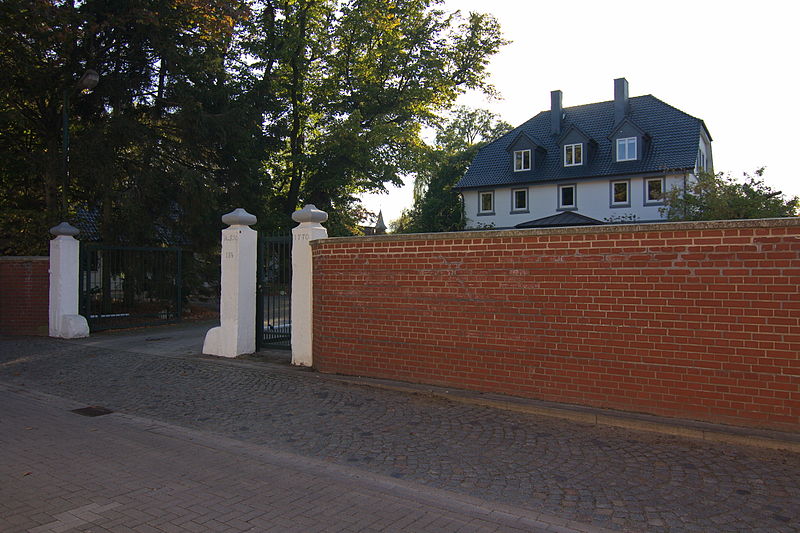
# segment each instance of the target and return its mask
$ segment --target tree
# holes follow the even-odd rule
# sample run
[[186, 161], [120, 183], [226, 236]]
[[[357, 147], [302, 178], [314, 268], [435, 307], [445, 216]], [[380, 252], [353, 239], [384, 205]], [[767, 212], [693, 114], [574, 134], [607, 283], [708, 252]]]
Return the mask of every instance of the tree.
[[457, 13], [448, 15], [436, 8], [439, 0], [273, 0], [264, 4], [247, 47], [256, 60], [257, 86], [263, 87], [261, 94], [280, 103], [270, 118], [282, 140], [282, 148], [268, 155], [265, 163], [273, 179], [274, 200], [280, 201], [287, 216], [302, 202], [310, 202], [330, 212], [329, 228], [332, 234], [352, 232], [362, 216], [357, 197], [358, 193], [385, 191], [386, 183], [401, 184], [401, 176], [418, 169], [425, 146], [420, 137], [423, 125], [432, 123], [439, 112], [450, 107], [459, 93], [471, 88], [494, 92], [485, 80], [488, 60], [504, 42], [494, 18], [471, 12], [465, 20]]
[[722, 173], [702, 173], [689, 183], [686, 189], [673, 188], [665, 194], [663, 212], [669, 220], [720, 220], [786, 217], [797, 216], [800, 202], [797, 197], [788, 198], [780, 191], [774, 191], [763, 181], [764, 167], [756, 169], [753, 176], [745, 172], [741, 181]]
[[[104, 240], [153, 241], [156, 226], [176, 225], [175, 213], [182, 213], [181, 222], [195, 222], [213, 205], [223, 186], [236, 192], [239, 181], [253, 180], [246, 172], [230, 176], [231, 151], [240, 154], [245, 150], [231, 148], [238, 136], [253, 136], [248, 121], [260, 126], [235, 100], [237, 86], [229, 80], [227, 67], [237, 22], [248, 14], [242, 3], [219, 0], [150, 0], [139, 2], [36, 0], [6, 0], [0, 8], [0, 65], [7, 77], [0, 94], [0, 226], [3, 234], [19, 237], [0, 244], [5, 253], [41, 253], [46, 245], [46, 228], [64, 218], [71, 219], [78, 207], [101, 212]], [[61, 119], [65, 94], [70, 95], [69, 124], [71, 143], [68, 180], [64, 179]], [[73, 93], [74, 83], [88, 67], [100, 72], [101, 82], [90, 96]], [[181, 229], [191, 235], [191, 226]]]
[[392, 224], [393, 231], [399, 233], [408, 233], [454, 231], [463, 229], [465, 224], [460, 194], [451, 189], [463, 175], [477, 152], [482, 146], [510, 131], [512, 127], [487, 110], [468, 108], [460, 105], [453, 112], [450, 118], [439, 123], [436, 135], [436, 146], [427, 153], [427, 166], [417, 173], [414, 185], [414, 206], [409, 210], [404, 211], [400, 219]]
[[[419, 132], [468, 88], [494, 92], [485, 79], [488, 60], [503, 43], [496, 20], [484, 14], [446, 14], [438, 8], [439, 0], [148, 0], [116, 3], [107, 0], [6, 0], [0, 4], [0, 63], [5, 78], [0, 90], [0, 248], [3, 253], [32, 254], [44, 252], [48, 227], [84, 208], [100, 213], [103, 240], [145, 244], [153, 242], [162, 227], [187, 237], [196, 247], [215, 246], [220, 212], [241, 205], [258, 216], [261, 229], [288, 228], [291, 214], [301, 203], [314, 203], [331, 213], [331, 234], [351, 233], [365, 213], [356, 196], [363, 192], [385, 190], [385, 183], [400, 183], [400, 176], [418, 169], [426, 151]], [[61, 124], [64, 95], [87, 68], [100, 72], [100, 83], [91, 95], [72, 95], [69, 108], [71, 142], [68, 181], [62, 167]]]

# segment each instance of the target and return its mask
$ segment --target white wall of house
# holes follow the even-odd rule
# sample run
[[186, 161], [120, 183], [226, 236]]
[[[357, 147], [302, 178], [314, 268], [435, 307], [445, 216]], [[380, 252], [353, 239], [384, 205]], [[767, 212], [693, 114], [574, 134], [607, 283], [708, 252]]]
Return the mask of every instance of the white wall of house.
[[[633, 177], [627, 178], [610, 178], [568, 181], [553, 183], [501, 187], [462, 191], [468, 228], [479, 228], [489, 226], [497, 228], [509, 228], [521, 223], [557, 214], [566, 211], [572, 211], [602, 221], [635, 221], [646, 222], [664, 219], [659, 210], [663, 204], [659, 202], [650, 202], [646, 200], [646, 181], [654, 178]], [[559, 209], [559, 186], [575, 185], [575, 209]], [[612, 186], [613, 182], [627, 182], [628, 202], [612, 205]], [[527, 190], [528, 210], [512, 210], [513, 191]], [[494, 209], [491, 213], [480, 213], [480, 192], [493, 191]], [[681, 174], [663, 177], [663, 190], [667, 191], [674, 187], [683, 188], [685, 177]]]
[[696, 167], [696, 171], [702, 171], [713, 172], [713, 160], [711, 146], [711, 141], [704, 131], [701, 131], [701, 133], [698, 150], [698, 159]]

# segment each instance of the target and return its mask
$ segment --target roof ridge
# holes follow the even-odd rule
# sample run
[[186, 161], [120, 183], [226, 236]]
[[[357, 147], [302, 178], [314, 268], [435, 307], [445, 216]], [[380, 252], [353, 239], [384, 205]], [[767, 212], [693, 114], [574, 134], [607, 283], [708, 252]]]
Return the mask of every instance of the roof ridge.
[[687, 116], [696, 120], [700, 121], [702, 120], [670, 104], [651, 94], [650, 95], [646, 95], [657, 101], [662, 104], [683, 114]]
[[[613, 104], [615, 100], [605, 100], [597, 102], [594, 102], [565, 107], [562, 109], [565, 110], [583, 107], [604, 104]], [[645, 98], [649, 97], [664, 103], [663, 101], [656, 97], [651, 94], [648, 94], [631, 97], [629, 97], [629, 100], [633, 100]], [[552, 110], [547, 110], [542, 112], [548, 112]]]

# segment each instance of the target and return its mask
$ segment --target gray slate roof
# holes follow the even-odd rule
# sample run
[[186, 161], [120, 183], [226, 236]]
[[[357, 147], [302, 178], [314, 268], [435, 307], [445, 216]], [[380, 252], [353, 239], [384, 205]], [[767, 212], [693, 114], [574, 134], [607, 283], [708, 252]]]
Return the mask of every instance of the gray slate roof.
[[76, 239], [86, 242], [98, 242], [101, 240], [100, 219], [100, 213], [96, 210], [88, 210], [79, 208], [72, 224], [81, 231]]
[[518, 224], [514, 227], [516, 228], [560, 227], [592, 225], [603, 225], [605, 222], [574, 212], [564, 212], [546, 217]]
[[[85, 242], [99, 242], [102, 240], [101, 223], [101, 215], [99, 209], [90, 209], [78, 208], [72, 224], [81, 231], [76, 239]], [[157, 242], [169, 246], [186, 246], [190, 244], [189, 240], [183, 236], [160, 224], [156, 223], [154, 229]], [[170, 217], [177, 217], [177, 211], [176, 209]]]
[[[642, 160], [616, 163], [610, 137], [614, 128], [614, 101], [609, 101], [563, 108], [565, 115], [560, 131], [565, 132], [574, 125], [596, 142], [597, 146], [593, 155], [586, 151], [584, 165], [564, 168], [562, 160], [562, 148], [558, 143], [560, 136], [551, 134], [550, 111], [543, 111], [507, 134], [482, 148], [475, 157], [466, 173], [454, 188], [463, 189], [620, 175], [652, 173], [680, 169], [693, 169], [696, 162], [701, 129], [706, 129], [703, 121], [679, 110], [650, 95], [630, 97], [628, 118], [651, 137]], [[531, 171], [514, 173], [510, 147], [522, 132], [546, 150], [543, 160]], [[542, 155], [534, 154], [537, 159]]]

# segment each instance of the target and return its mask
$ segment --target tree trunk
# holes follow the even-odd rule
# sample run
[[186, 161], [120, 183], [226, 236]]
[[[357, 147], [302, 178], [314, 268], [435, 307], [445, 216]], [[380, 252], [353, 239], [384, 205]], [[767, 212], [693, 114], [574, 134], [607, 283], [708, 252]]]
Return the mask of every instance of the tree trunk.
[[305, 5], [298, 14], [298, 32], [296, 37], [297, 41], [294, 51], [290, 59], [291, 74], [291, 84], [289, 89], [292, 118], [292, 122], [290, 134], [290, 186], [287, 196], [285, 210], [288, 215], [294, 212], [297, 207], [303, 176], [304, 133], [305, 119], [302, 108], [305, 96], [304, 91], [304, 80], [303, 76], [307, 66], [303, 64], [306, 56], [307, 11], [309, 5]]

